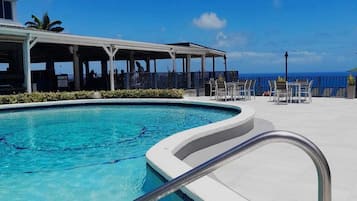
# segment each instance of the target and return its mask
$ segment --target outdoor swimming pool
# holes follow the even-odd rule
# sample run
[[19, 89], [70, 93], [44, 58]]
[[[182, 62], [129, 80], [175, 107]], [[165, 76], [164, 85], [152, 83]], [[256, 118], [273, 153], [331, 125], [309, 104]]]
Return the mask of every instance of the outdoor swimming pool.
[[[145, 153], [153, 145], [162, 139], [177, 132], [229, 118], [236, 115], [238, 111], [202, 106], [189, 106], [168, 104], [170, 105], [91, 105], [4, 111], [0, 113], [0, 200], [24, 200], [28, 201], [59, 200], [131, 200], [145, 193], [148, 188], [146, 177]], [[146, 187], [142, 188], [145, 182]]]

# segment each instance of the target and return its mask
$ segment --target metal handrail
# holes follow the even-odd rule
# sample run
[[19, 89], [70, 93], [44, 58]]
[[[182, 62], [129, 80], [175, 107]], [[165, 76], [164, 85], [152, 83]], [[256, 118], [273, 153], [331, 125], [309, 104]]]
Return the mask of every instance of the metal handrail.
[[134, 200], [137, 201], [146, 201], [157, 200], [169, 194], [194, 181], [212, 172], [220, 167], [245, 154], [264, 145], [275, 142], [282, 142], [291, 144], [297, 146], [310, 156], [313, 161], [317, 171], [318, 179], [318, 201], [331, 201], [331, 178], [329, 165], [324, 155], [316, 145], [308, 139], [300, 135], [286, 131], [269, 131], [256, 136], [242, 143], [219, 155], [183, 174], [175, 178], [156, 189]]

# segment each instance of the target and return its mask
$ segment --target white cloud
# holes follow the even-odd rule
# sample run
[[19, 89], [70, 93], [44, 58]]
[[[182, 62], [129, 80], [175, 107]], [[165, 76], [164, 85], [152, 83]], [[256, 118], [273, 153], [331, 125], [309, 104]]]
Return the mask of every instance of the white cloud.
[[[235, 51], [231, 52], [228, 52], [227, 57], [230, 59], [235, 59], [247, 61], [247, 62], [257, 64], [279, 64], [284, 62], [285, 61], [284, 52], [280, 53], [272, 52], [264, 52], [244, 51]], [[309, 51], [290, 51], [292, 52], [288, 52], [289, 56], [288, 58], [288, 62], [294, 64], [314, 64], [321, 63], [324, 59], [327, 54], [322, 52], [322, 53], [313, 52]]]
[[263, 52], [244, 51], [235, 51], [233, 52], [229, 52], [227, 56], [230, 58], [236, 59], [251, 58], [262, 58], [267, 59], [272, 58], [278, 56], [275, 53]]
[[216, 42], [215, 46], [220, 48], [224, 47], [225, 48], [231, 47], [242, 46], [246, 45], [248, 41], [248, 39], [246, 35], [242, 33], [226, 34], [223, 32], [219, 32], [216, 36]]
[[291, 51], [293, 52], [289, 53], [288, 61], [294, 63], [302, 64], [309, 63], [320, 63], [323, 59], [323, 57], [327, 54], [323, 52], [322, 53], [318, 53], [309, 51]]
[[226, 22], [227, 23], [225, 19], [221, 19], [213, 12], [205, 12], [207, 13], [203, 13], [199, 18], [195, 18], [194, 17], [193, 22], [197, 27], [205, 29], [220, 29], [226, 26]]

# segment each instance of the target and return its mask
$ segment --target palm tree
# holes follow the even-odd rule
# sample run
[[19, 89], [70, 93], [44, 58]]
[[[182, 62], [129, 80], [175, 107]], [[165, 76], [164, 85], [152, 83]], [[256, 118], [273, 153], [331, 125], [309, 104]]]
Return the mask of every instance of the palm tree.
[[28, 21], [24, 24], [29, 28], [44, 30], [55, 32], [61, 32], [65, 29], [59, 25], [61, 25], [63, 23], [59, 20], [53, 21], [51, 22], [47, 12], [43, 15], [42, 20], [42, 22], [37, 16], [33, 15], [32, 16], [33, 21]]

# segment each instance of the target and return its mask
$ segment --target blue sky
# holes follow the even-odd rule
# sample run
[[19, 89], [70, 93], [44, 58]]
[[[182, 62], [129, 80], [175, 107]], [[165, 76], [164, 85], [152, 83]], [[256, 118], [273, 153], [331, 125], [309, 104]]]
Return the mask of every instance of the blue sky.
[[[357, 66], [357, 1], [351, 0], [338, 1], [334, 0], [223, 0], [145, 0], [140, 1], [96, 0], [31, 0], [18, 0], [18, 20], [22, 23], [30, 19], [31, 13], [40, 16], [47, 10], [52, 19], [61, 19], [66, 32], [74, 34], [106, 37], [160, 43], [168, 43], [190, 41], [226, 51], [228, 56], [228, 68], [238, 70], [243, 73], [261, 73], [284, 72], [284, 52], [289, 51], [289, 72], [333, 72], [344, 71]], [[223, 62], [219, 60], [217, 64], [219, 69], [223, 69]]]

